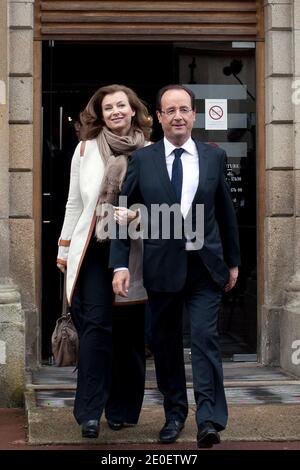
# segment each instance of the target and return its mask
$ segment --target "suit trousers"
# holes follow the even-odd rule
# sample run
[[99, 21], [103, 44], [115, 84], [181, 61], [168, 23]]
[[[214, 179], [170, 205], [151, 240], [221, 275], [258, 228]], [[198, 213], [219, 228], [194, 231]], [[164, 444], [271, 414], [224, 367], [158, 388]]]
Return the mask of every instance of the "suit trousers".
[[112, 358], [112, 270], [108, 268], [109, 248], [109, 243], [100, 243], [92, 238], [87, 249], [80, 271], [72, 301], [71, 310], [72, 318], [77, 329], [79, 337], [79, 355], [77, 385], [74, 408], [74, 415], [79, 425], [87, 420], [100, 418], [108, 398], [111, 382]]
[[187, 252], [188, 263], [186, 280], [183, 289], [177, 292], [164, 292], [148, 291], [149, 302], [152, 314], [152, 342], [158, 387], [163, 396], [166, 420], [173, 419], [184, 421], [188, 412], [188, 405], [184, 364], [182, 337], [182, 314], [184, 303], [190, 317], [191, 333], [191, 351], [194, 393], [196, 405], [196, 421], [198, 425], [206, 421], [212, 421], [218, 431], [226, 427], [228, 411], [224, 390], [222, 363], [218, 339], [217, 324], [222, 292], [220, 288], [212, 279], [197, 252]]

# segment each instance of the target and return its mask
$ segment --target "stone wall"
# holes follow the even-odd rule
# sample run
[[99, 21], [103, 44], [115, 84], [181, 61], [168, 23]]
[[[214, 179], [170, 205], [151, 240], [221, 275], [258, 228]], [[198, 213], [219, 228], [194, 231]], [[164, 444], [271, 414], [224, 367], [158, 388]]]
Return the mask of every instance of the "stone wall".
[[39, 324], [39, 318], [35, 303], [35, 240], [33, 210], [33, 48], [34, 0], [10, 0], [9, 5], [9, 87], [10, 91], [9, 102], [9, 160], [10, 226], [10, 268], [11, 276], [20, 288], [22, 304], [25, 314], [26, 342], [26, 366], [35, 367], [38, 361], [38, 353], [39, 347], [37, 343]]
[[264, 261], [264, 275], [265, 279], [264, 292], [264, 302], [260, 317], [261, 342], [259, 346], [262, 363], [267, 364], [280, 365], [281, 339], [280, 324], [284, 302], [284, 287], [293, 274], [294, 242], [294, 146], [293, 109], [291, 101], [293, 62], [293, 35], [292, 24], [293, 0], [267, 0], [265, 4], [265, 80], [266, 102], [265, 126], [266, 132], [266, 192], [265, 207], [266, 215], [264, 229], [265, 236], [264, 245], [265, 256]]
[[[17, 212], [16, 194], [17, 190], [21, 193], [16, 178], [17, 174], [15, 166], [11, 157], [11, 143], [10, 124], [19, 120], [25, 121], [30, 99], [28, 94], [30, 88], [22, 74], [13, 64], [14, 58], [14, 51], [18, 46], [15, 41], [15, 35], [11, 42], [9, 27], [15, 4], [21, 5], [20, 1], [11, 4], [5, 0], [0, 0], [0, 42], [1, 46], [0, 67], [0, 170], [0, 385], [0, 406], [13, 406], [22, 404], [25, 381], [25, 317], [21, 302], [19, 285], [17, 288], [14, 272], [25, 256], [21, 253], [26, 241], [20, 237], [18, 243], [20, 255], [18, 260], [13, 254], [11, 234], [15, 223], [15, 217], [22, 218], [28, 218], [28, 206], [24, 207], [22, 202], [22, 210]], [[21, 184], [25, 190], [22, 196], [23, 202], [28, 197], [31, 191], [29, 186], [24, 184], [22, 179]], [[22, 173], [26, 174], [26, 169], [22, 168]], [[28, 75], [28, 63], [25, 73]], [[21, 56], [18, 49], [17, 55]], [[26, 65], [22, 57], [23, 64]], [[32, 154], [32, 145], [30, 151]]]

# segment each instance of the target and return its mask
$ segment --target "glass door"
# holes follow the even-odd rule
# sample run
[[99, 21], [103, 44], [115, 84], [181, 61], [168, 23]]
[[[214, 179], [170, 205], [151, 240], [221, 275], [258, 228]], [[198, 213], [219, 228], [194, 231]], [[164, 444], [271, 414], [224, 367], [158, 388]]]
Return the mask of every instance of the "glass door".
[[[42, 94], [43, 116], [43, 147], [42, 212], [43, 218], [42, 249], [42, 354], [45, 361], [51, 361], [51, 334], [61, 310], [62, 278], [56, 267], [57, 242], [62, 225], [69, 184], [69, 174], [72, 155], [78, 140], [75, 127], [78, 115], [98, 87], [110, 83], [122, 83], [133, 88], [147, 104], [151, 113], [155, 117], [155, 100], [157, 91], [163, 86], [172, 83], [185, 84], [193, 89], [197, 97], [197, 120], [194, 132], [194, 137], [225, 149], [228, 155], [227, 174], [238, 219], [242, 254], [242, 263], [239, 282], [232, 292], [225, 295], [222, 309], [220, 313], [219, 327], [223, 357], [232, 360], [255, 358], [256, 348], [257, 289], [256, 272], [256, 164], [255, 141], [255, 43], [163, 43], [134, 43], [60, 42], [48, 41], [43, 43], [43, 75]], [[216, 99], [227, 100], [227, 129], [205, 129], [205, 99]], [[189, 347], [189, 320], [184, 312], [185, 347]], [[152, 137], [154, 142], [162, 137], [160, 126], [154, 117], [154, 130]], [[100, 67], [99, 63], [105, 63], [106, 67]], [[101, 57], [101, 62], [96, 61], [96, 57]]]
[[193, 137], [210, 144], [222, 147], [227, 153], [227, 175], [238, 220], [242, 260], [238, 282], [235, 288], [224, 296], [219, 318], [219, 330], [223, 357], [232, 360], [256, 360], [257, 326], [257, 281], [256, 270], [257, 266], [256, 245], [256, 152], [255, 148], [256, 136], [255, 73], [255, 43], [242, 43], [220, 43], [192, 45], [185, 44], [177, 46], [179, 82], [191, 88], [196, 95], [197, 117]]
[[[152, 115], [155, 115], [155, 99], [157, 91], [164, 85], [175, 81], [175, 70], [173, 48], [173, 44], [131, 43], [117, 43], [46, 41], [43, 44], [43, 60], [42, 95], [43, 117], [42, 194], [42, 349], [42, 356], [45, 362], [51, 362], [51, 336], [56, 320], [61, 315], [62, 276], [56, 267], [57, 242], [62, 226], [68, 192], [70, 167], [72, 156], [78, 141], [76, 130], [78, 116], [98, 87], [119, 82], [133, 88], [146, 103]], [[160, 126], [156, 120], [152, 137], [153, 141], [161, 138]]]

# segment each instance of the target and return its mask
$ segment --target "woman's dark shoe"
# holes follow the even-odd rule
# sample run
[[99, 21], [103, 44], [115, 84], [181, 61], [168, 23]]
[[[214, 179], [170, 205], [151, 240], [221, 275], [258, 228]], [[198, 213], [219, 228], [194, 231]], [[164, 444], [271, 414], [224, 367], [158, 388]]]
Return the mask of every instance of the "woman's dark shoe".
[[97, 438], [99, 434], [99, 421], [97, 420], [90, 420], [83, 422], [81, 426], [82, 428], [82, 437], [87, 438]]
[[107, 421], [108, 425], [110, 428], [111, 429], [115, 431], [121, 430], [124, 426], [124, 423], [120, 422], [115, 422], [108, 420]]

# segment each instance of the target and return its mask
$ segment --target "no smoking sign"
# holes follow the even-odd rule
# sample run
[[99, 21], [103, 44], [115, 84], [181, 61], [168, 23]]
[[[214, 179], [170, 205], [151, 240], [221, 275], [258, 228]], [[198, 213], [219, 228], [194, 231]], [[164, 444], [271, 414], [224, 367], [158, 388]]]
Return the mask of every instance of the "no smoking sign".
[[209, 116], [214, 120], [220, 120], [222, 117], [224, 113], [222, 107], [218, 106], [214, 105], [216, 106], [212, 106], [209, 110]]
[[227, 130], [227, 99], [220, 99], [216, 100], [210, 99], [205, 99], [205, 130]]

